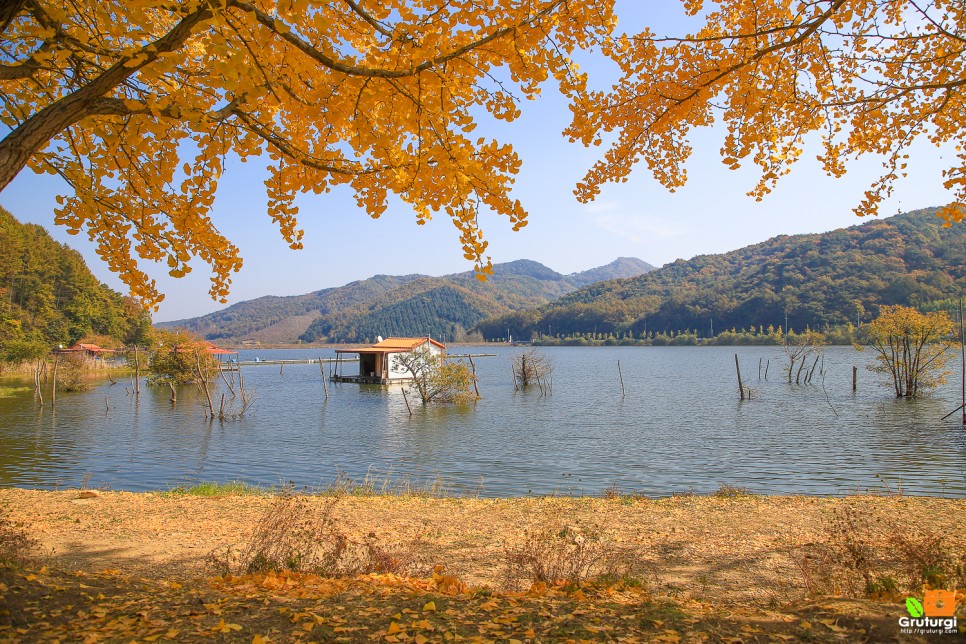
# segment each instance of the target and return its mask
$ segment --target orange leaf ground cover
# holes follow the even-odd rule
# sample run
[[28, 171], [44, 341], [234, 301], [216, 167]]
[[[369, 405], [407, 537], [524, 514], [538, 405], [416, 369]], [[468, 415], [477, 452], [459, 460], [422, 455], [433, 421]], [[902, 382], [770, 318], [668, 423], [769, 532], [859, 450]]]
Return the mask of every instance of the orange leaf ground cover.
[[[966, 554], [966, 501], [948, 499], [890, 496], [828, 498], [739, 495], [685, 496], [657, 499], [631, 497], [601, 498], [444, 499], [407, 496], [343, 496], [332, 509], [346, 535], [377, 540], [386, 548], [407, 555], [404, 570], [336, 579], [296, 572], [215, 575], [206, 562], [207, 554], [220, 547], [243, 544], [273, 500], [267, 495], [237, 495], [217, 497], [106, 492], [85, 499], [76, 491], [51, 492], [0, 489], [0, 508], [39, 542], [43, 553], [34, 563], [0, 567], [0, 641], [387, 641], [392, 642], [527, 641], [884, 641], [898, 638], [898, 618], [904, 614], [902, 592], [851, 592], [844, 584], [819, 586], [818, 567], [807, 563], [829, 545], [829, 533], [840, 529], [843, 508], [863, 518], [864, 542], [884, 557], [903, 545], [894, 535], [939, 534], [943, 553]], [[575, 534], [589, 534], [633, 563], [630, 576], [569, 584], [507, 578], [506, 554], [536, 528], [564, 525]], [[902, 560], [894, 560], [888, 573], [904, 584]]]

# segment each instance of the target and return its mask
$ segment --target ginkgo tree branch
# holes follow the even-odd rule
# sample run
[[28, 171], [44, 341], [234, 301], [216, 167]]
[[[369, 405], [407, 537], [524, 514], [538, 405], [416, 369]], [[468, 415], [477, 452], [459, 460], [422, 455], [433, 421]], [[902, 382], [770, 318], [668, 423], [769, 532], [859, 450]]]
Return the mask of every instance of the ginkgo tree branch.
[[143, 48], [135, 55], [122, 57], [96, 79], [40, 110], [10, 132], [0, 143], [0, 192], [4, 189], [35, 154], [60, 132], [87, 116], [94, 101], [105, 96], [125, 80], [153, 62], [163, 53], [170, 52], [182, 46], [192, 33], [195, 26], [212, 14], [206, 7], [185, 16], [166, 34]]
[[13, 20], [23, 9], [26, 4], [26, 0], [6, 0], [0, 4], [0, 34], [4, 33]]
[[749, 158], [760, 170], [760, 179], [749, 195], [762, 199], [801, 156], [811, 132], [822, 132], [820, 161], [831, 176], [844, 175], [847, 160], [866, 154], [884, 155], [883, 172], [854, 211], [872, 215], [902, 175], [908, 143], [923, 136], [934, 144], [954, 143], [958, 148], [952, 166], [943, 172], [946, 187], [954, 193], [954, 202], [939, 211], [949, 222], [963, 219], [963, 210], [955, 204], [966, 201], [966, 145], [960, 115], [966, 107], [966, 50], [960, 35], [966, 22], [963, 4], [920, 0], [819, 0], [796, 2], [777, 0], [711, 0], [688, 7], [703, 24], [693, 34], [656, 38], [647, 28], [639, 34], [614, 38], [604, 50], [624, 72], [612, 91], [595, 93], [594, 108], [576, 115], [566, 134], [587, 144], [602, 142], [602, 133], [617, 132], [610, 147], [576, 187], [577, 198], [585, 202], [597, 197], [604, 183], [623, 180], [640, 161], [664, 187], [673, 190], [687, 182], [685, 164], [693, 152], [689, 139], [692, 130], [724, 122], [727, 131], [720, 149], [723, 163], [733, 169]]
[[[744, 68], [754, 64], [771, 54], [778, 51], [792, 48], [808, 39], [842, 7], [849, 0], [835, 0], [826, 10], [812, 20], [796, 29], [798, 35], [757, 50], [753, 54], [726, 68], [718, 71], [709, 80], [704, 80], [695, 86], [683, 96], [670, 98], [672, 102], [679, 105], [691, 101], [702, 92], [714, 87], [721, 81]], [[657, 123], [667, 117], [669, 110], [665, 110], [656, 117], [653, 122]]]
[[0, 117], [10, 130], [0, 143], [0, 190], [24, 167], [62, 175], [73, 191], [59, 197], [54, 220], [72, 233], [86, 232], [112, 270], [148, 305], [162, 298], [138, 261], [167, 261], [172, 276], [184, 275], [193, 256], [210, 264], [213, 298], [223, 300], [242, 258], [211, 224], [215, 193], [228, 159], [271, 155], [266, 178], [267, 212], [291, 247], [300, 248], [296, 196], [346, 185], [366, 213], [376, 218], [389, 207], [391, 194], [412, 205], [418, 223], [442, 211], [458, 226], [464, 253], [484, 276], [491, 265], [477, 219], [480, 207], [509, 219], [515, 230], [526, 223], [526, 211], [508, 194], [521, 162], [508, 144], [465, 136], [475, 128], [481, 111], [509, 121], [519, 116], [518, 97], [531, 98], [552, 74], [566, 96], [586, 105], [584, 77], [569, 67], [568, 57], [576, 48], [600, 46], [614, 29], [613, 0], [501, 0], [461, 3], [432, 0], [383, 0], [378, 7], [356, 0], [303, 4], [270, 0], [23, 0], [11, 12], [0, 45]]
[[374, 28], [379, 33], [388, 38], [392, 39], [394, 38], [394, 34], [361, 8], [357, 3], [352, 0], [344, 0], [347, 5], [368, 24]]
[[294, 33], [289, 26], [248, 2], [241, 0], [227, 0], [227, 5], [253, 14], [257, 21], [297, 49], [325, 67], [350, 76], [388, 78], [402, 78], [415, 76], [429, 69], [459, 58], [476, 49], [480, 48], [493, 41], [504, 37], [518, 29], [527, 26], [548, 16], [561, 6], [566, 4], [567, 0], [555, 0], [543, 9], [518, 24], [497, 29], [482, 37], [448, 52], [428, 59], [408, 69], [397, 70], [353, 65], [336, 59], [324, 53]]

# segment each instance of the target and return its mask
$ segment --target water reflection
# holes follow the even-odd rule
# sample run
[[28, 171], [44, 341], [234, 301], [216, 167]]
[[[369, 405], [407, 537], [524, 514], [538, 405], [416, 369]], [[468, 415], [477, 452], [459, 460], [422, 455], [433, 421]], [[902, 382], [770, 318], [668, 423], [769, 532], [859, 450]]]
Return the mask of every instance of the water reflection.
[[[256, 366], [246, 370], [246, 387], [256, 400], [246, 417], [226, 423], [206, 420], [198, 391], [184, 387], [173, 405], [166, 388], [143, 387], [140, 398], [105, 382], [86, 394], [59, 393], [56, 407], [35, 405], [30, 389], [0, 401], [0, 484], [43, 487], [79, 484], [88, 473], [92, 484], [135, 490], [163, 488], [184, 481], [240, 479], [261, 484], [326, 485], [342, 473], [356, 481], [371, 477], [419, 487], [440, 479], [451, 492], [481, 493], [491, 495], [596, 493], [610, 486], [658, 496], [687, 490], [712, 491], [722, 484], [740, 485], [761, 493], [841, 494], [854, 490], [902, 486], [904, 493], [966, 494], [966, 433], [950, 421], [938, 422], [954, 405], [955, 386], [917, 403], [893, 400], [862, 367], [871, 357], [844, 347], [826, 350], [824, 372], [808, 386], [789, 384], [780, 371], [781, 351], [766, 347], [547, 348], [555, 364], [553, 393], [514, 389], [509, 365], [515, 350], [485, 348], [499, 357], [477, 359], [482, 401], [462, 406], [424, 405], [410, 396], [411, 415], [398, 385], [388, 388], [330, 383], [326, 401], [318, 365]], [[733, 363], [738, 352], [752, 399], [738, 402]], [[860, 366], [859, 392], [851, 392], [851, 366]], [[758, 358], [770, 362], [768, 380], [757, 376]], [[259, 351], [263, 360], [300, 354]], [[222, 382], [213, 395], [231, 394]], [[623, 395], [616, 364], [619, 358], [624, 382]], [[318, 357], [318, 350], [302, 352], [305, 358]]]

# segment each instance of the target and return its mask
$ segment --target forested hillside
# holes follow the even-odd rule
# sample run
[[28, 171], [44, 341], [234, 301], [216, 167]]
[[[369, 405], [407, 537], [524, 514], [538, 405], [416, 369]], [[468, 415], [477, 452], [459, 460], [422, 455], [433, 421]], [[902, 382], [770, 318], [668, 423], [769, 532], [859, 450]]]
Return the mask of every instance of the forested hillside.
[[710, 334], [712, 325], [718, 331], [773, 325], [800, 330], [870, 320], [882, 305], [895, 304], [926, 306], [937, 301], [962, 295], [966, 286], [966, 223], [944, 227], [931, 208], [820, 234], [781, 236], [725, 254], [698, 256], [689, 260], [679, 260], [639, 277], [596, 283], [539, 308], [511, 313], [484, 321], [477, 327], [487, 339], [505, 337], [508, 329], [516, 338], [540, 334], [632, 333], [638, 337], [645, 332], [663, 333], [696, 330], [701, 337]]
[[150, 328], [150, 317], [139, 305], [100, 283], [88, 269], [79, 253], [53, 240], [43, 227], [32, 224], [22, 224], [7, 211], [0, 208], [0, 341], [0, 353], [12, 351], [20, 344], [29, 344], [48, 349], [59, 344], [67, 345], [87, 336], [107, 336], [119, 345], [132, 340]]
[[464, 339], [466, 332], [483, 319], [544, 304], [596, 280], [637, 275], [652, 269], [649, 264], [633, 258], [620, 258], [609, 265], [565, 276], [531, 259], [494, 265], [494, 274], [481, 283], [471, 271], [436, 278], [422, 275], [390, 276], [382, 275], [305, 295], [285, 297], [265, 297], [236, 304], [218, 312], [198, 318], [165, 323], [159, 326], [180, 326], [211, 340], [255, 340], [265, 342], [366, 342], [378, 336], [417, 336], [428, 335], [449, 341]]

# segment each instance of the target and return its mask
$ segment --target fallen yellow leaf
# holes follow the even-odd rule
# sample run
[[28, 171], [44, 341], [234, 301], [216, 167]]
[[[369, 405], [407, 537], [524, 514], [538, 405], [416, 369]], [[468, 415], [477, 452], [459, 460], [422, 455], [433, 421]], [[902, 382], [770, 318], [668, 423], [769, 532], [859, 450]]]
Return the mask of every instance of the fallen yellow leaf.
[[216, 632], [229, 633], [233, 631], [238, 631], [242, 630], [242, 626], [237, 624], [231, 623], [226, 623], [223, 618], [218, 622], [220, 623], [213, 628]]
[[427, 612], [434, 611], [436, 610], [436, 606], [434, 601], [430, 601], [425, 604], [423, 608], [422, 607], [423, 612]]

